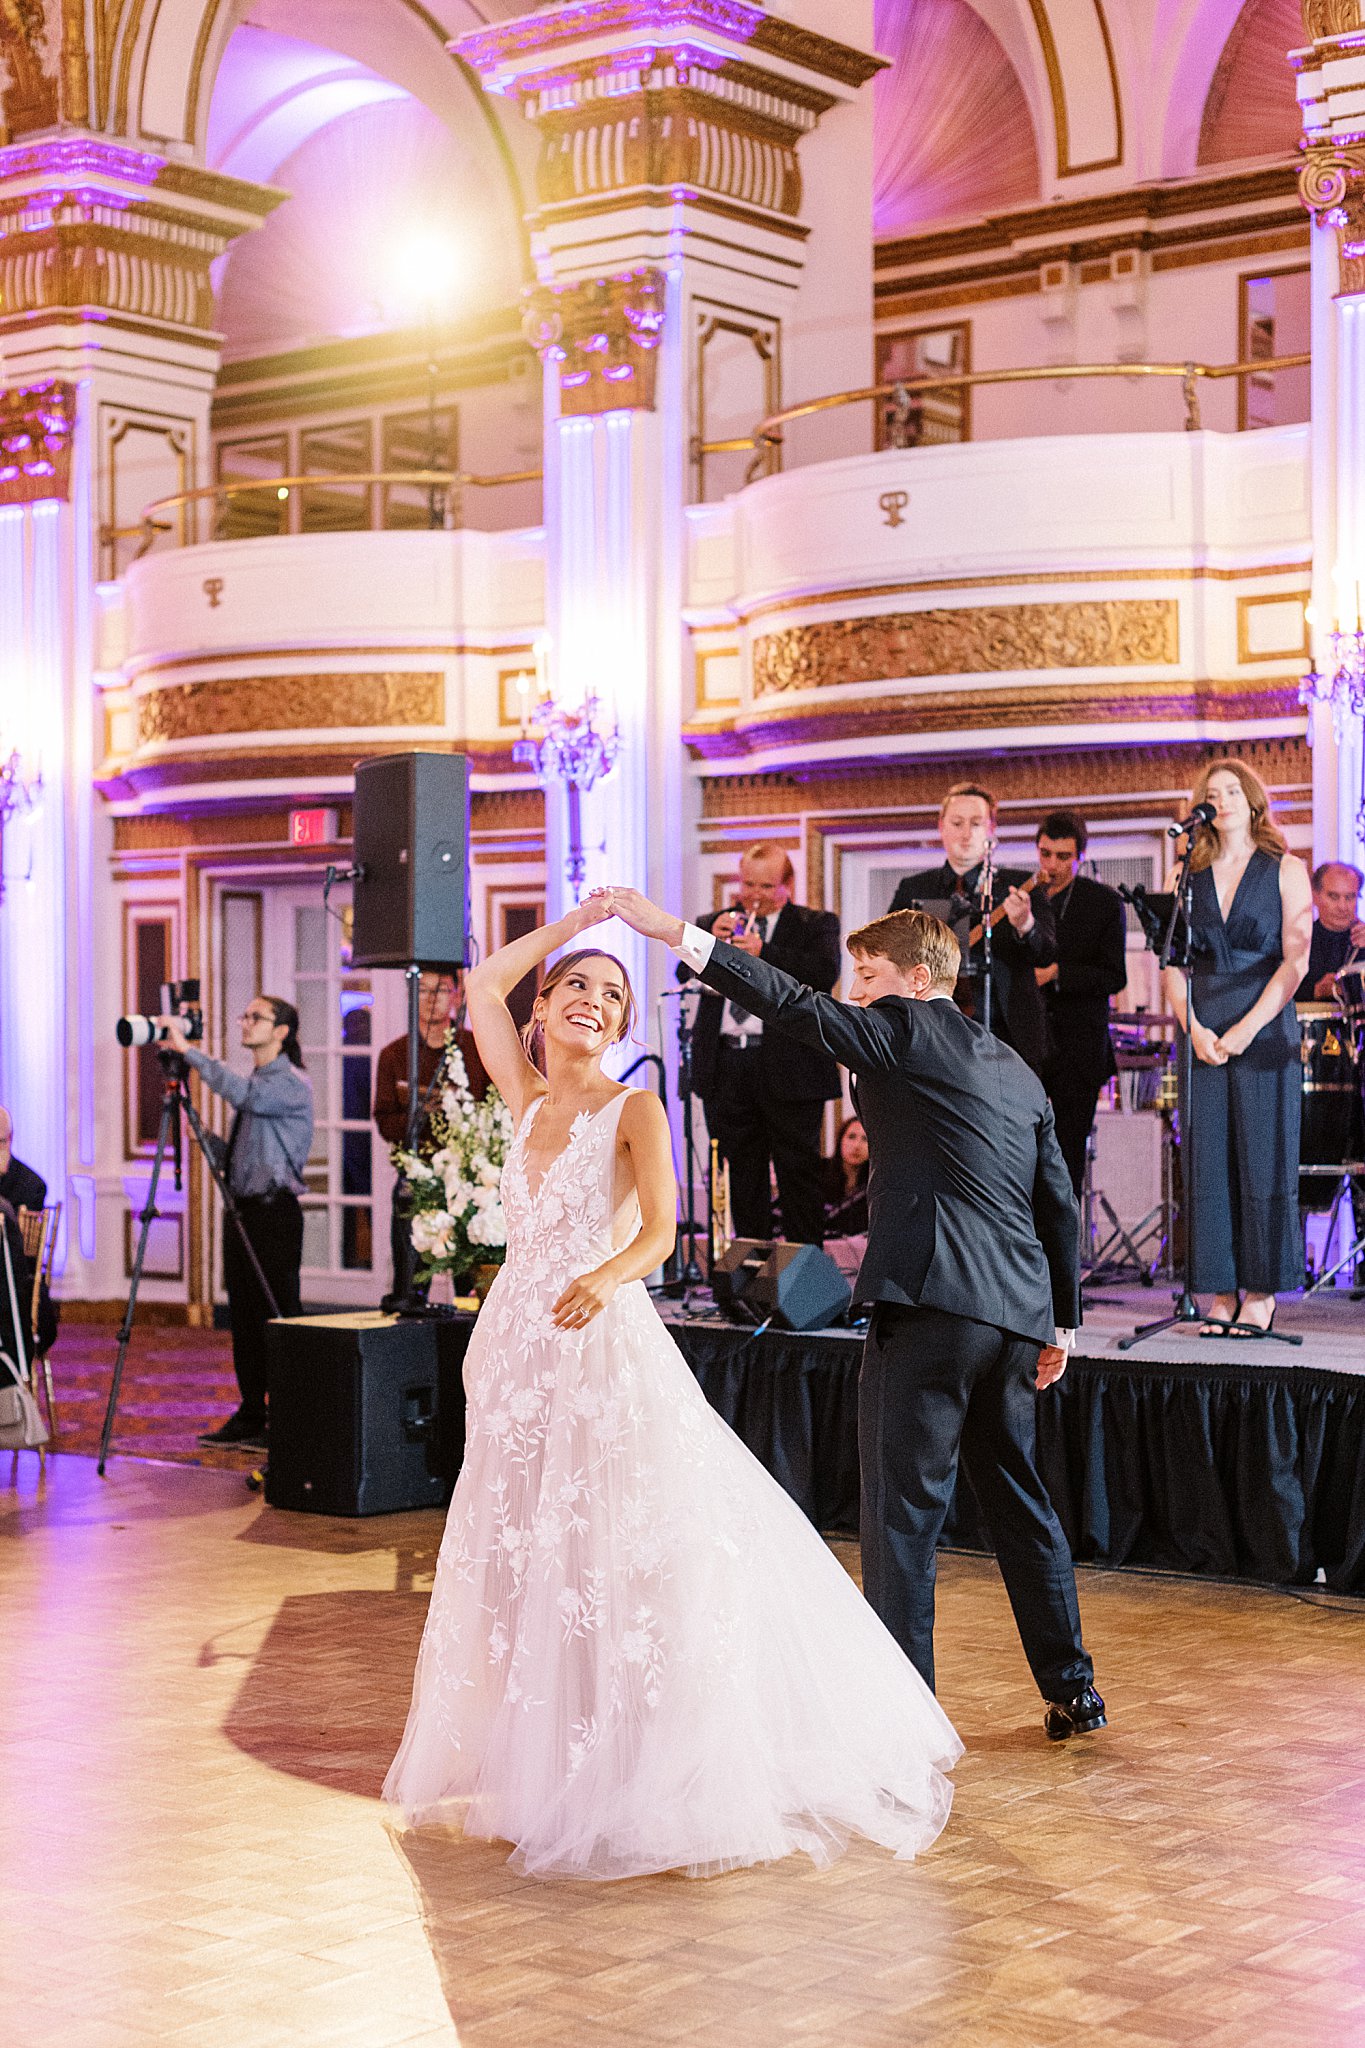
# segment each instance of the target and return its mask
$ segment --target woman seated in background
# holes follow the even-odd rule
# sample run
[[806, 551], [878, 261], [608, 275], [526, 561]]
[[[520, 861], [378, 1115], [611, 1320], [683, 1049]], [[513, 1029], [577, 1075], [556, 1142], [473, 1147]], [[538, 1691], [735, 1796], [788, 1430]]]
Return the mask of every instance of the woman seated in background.
[[840, 1126], [834, 1154], [822, 1161], [826, 1240], [866, 1235], [868, 1227], [867, 1208], [868, 1148], [864, 1125], [857, 1116], [848, 1116]]

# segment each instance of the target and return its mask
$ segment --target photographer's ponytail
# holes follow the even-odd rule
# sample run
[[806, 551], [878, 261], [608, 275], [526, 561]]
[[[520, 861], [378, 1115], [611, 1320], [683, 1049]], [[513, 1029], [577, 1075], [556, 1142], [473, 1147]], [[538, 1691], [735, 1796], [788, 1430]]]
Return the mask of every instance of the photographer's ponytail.
[[283, 1054], [294, 1067], [302, 1069], [305, 1065], [298, 1037], [300, 1019], [296, 1008], [281, 997], [267, 995], [262, 999], [270, 1004], [274, 1012], [276, 1026], [286, 1026], [287, 1036], [281, 1049]]

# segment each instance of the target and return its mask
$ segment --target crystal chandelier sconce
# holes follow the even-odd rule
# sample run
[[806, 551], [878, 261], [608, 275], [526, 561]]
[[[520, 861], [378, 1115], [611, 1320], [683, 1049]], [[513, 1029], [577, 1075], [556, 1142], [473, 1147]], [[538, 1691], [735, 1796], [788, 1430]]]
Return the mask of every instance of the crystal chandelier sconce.
[[[1359, 733], [1365, 720], [1365, 624], [1360, 607], [1360, 585], [1356, 583], [1357, 599], [1354, 627], [1337, 624], [1328, 637], [1330, 651], [1326, 674], [1313, 667], [1300, 681], [1299, 700], [1306, 706], [1319, 703], [1330, 706], [1336, 739], [1340, 746], [1353, 726]], [[1365, 832], [1365, 758], [1362, 762], [1362, 798], [1356, 820], [1358, 832]]]
[[[536, 643], [536, 672], [521, 672], [515, 680], [520, 703], [521, 738], [513, 745], [513, 762], [534, 768], [543, 785], [558, 780], [564, 787], [567, 801], [569, 850], [566, 861], [566, 874], [576, 902], [580, 900], [587, 869], [582, 836], [581, 798], [613, 770], [620, 753], [620, 732], [614, 720], [608, 727], [601, 699], [591, 692], [572, 708], [561, 706], [547, 683], [545, 643]], [[530, 699], [533, 680], [537, 686], [538, 701], [532, 714]], [[541, 737], [532, 736], [532, 717]]]
[[0, 902], [4, 896], [5, 878], [3, 854], [3, 835], [11, 816], [32, 810], [42, 789], [41, 774], [35, 771], [31, 776], [26, 775], [19, 751], [15, 749], [0, 764]]

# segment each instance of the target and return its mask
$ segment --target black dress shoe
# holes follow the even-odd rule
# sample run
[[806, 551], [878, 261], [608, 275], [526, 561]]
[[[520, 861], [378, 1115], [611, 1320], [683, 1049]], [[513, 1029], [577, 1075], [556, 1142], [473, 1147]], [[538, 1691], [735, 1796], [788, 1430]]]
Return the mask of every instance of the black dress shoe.
[[197, 1440], [200, 1445], [211, 1447], [231, 1446], [264, 1447], [265, 1422], [249, 1415], [240, 1408], [219, 1428], [199, 1433]]
[[1104, 1701], [1093, 1686], [1088, 1686], [1069, 1703], [1045, 1702], [1044, 1728], [1051, 1741], [1064, 1741], [1073, 1735], [1091, 1733], [1108, 1725]]

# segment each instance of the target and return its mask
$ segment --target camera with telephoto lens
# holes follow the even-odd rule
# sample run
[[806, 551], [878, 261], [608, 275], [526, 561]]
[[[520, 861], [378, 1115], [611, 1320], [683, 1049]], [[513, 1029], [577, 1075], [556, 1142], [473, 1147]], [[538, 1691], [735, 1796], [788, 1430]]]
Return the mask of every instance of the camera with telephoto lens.
[[[201, 1040], [205, 1031], [198, 979], [187, 979], [161, 985], [162, 1014], [174, 1014], [185, 1039], [192, 1041]], [[167, 1029], [154, 1018], [141, 1015], [129, 1015], [117, 1019], [116, 1034], [119, 1044], [126, 1048], [140, 1048], [163, 1042], [168, 1037]]]

